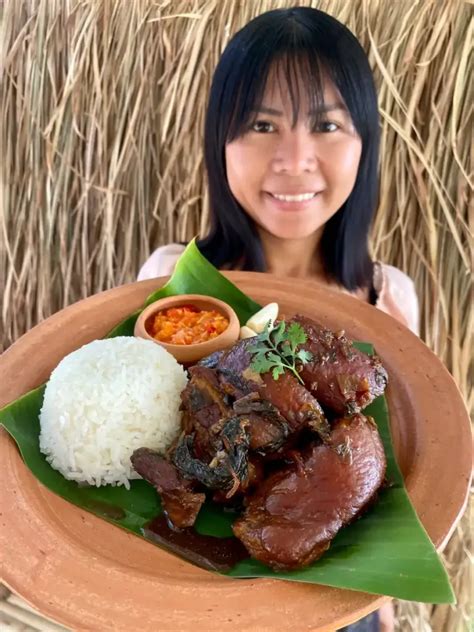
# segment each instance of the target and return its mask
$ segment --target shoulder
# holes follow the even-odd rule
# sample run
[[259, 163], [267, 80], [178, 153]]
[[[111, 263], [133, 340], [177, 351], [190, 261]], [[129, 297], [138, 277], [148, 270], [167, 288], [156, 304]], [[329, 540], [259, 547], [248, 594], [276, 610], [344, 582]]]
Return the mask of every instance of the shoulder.
[[414, 282], [408, 275], [398, 268], [394, 266], [380, 262], [376, 262], [374, 269], [374, 282], [375, 288], [378, 292], [383, 291], [384, 286], [389, 285], [394, 289], [408, 291], [416, 293]]
[[140, 269], [137, 280], [140, 281], [152, 278], [171, 275], [177, 261], [186, 248], [183, 244], [173, 243], [163, 246], [162, 246], [155, 250], [145, 262]]
[[419, 334], [419, 303], [414, 283], [412, 279], [405, 273], [396, 267], [385, 263], [376, 262], [374, 268], [374, 286], [378, 296], [376, 306], [395, 317], [404, 324], [411, 329], [414, 333]]

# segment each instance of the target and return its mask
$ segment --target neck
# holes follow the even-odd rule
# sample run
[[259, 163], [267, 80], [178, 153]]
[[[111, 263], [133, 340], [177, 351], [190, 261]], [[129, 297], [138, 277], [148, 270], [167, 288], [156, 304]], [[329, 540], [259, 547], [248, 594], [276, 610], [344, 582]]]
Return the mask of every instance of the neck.
[[282, 276], [287, 276], [301, 278], [312, 278], [327, 283], [328, 281], [321, 256], [319, 252], [319, 246], [322, 233], [322, 229], [307, 237], [299, 239], [282, 239], [270, 234], [263, 229], [258, 229], [261, 240], [267, 266], [267, 272]]

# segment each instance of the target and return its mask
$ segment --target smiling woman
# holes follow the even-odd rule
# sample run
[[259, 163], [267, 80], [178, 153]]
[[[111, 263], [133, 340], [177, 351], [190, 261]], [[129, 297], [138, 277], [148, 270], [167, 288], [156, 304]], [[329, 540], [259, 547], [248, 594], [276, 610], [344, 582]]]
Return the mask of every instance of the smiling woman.
[[[221, 57], [213, 78], [206, 117], [205, 152], [211, 202], [211, 233], [199, 244], [206, 257], [219, 266], [285, 273], [298, 270], [298, 276], [313, 276], [325, 282], [336, 282], [351, 291], [372, 286], [373, 266], [367, 251], [367, 237], [378, 195], [377, 171], [379, 126], [376, 94], [368, 59], [358, 41], [348, 29], [329, 15], [311, 8], [299, 8], [271, 11], [258, 16], [234, 36]], [[299, 201], [278, 198], [274, 195], [313, 194], [310, 199]]]
[[[375, 88], [366, 54], [353, 34], [335, 18], [315, 9], [299, 7], [264, 13], [250, 22], [232, 38], [218, 63], [211, 86], [205, 125], [205, 155], [209, 188], [211, 222], [210, 233], [197, 244], [207, 259], [219, 268], [269, 272], [284, 276], [310, 278], [352, 294], [390, 314], [417, 333], [419, 328], [419, 309], [413, 283], [400, 269], [371, 260], [368, 247], [368, 236], [378, 198], [379, 121]], [[171, 273], [184, 246], [172, 244], [156, 250], [139, 272], [139, 280]]]

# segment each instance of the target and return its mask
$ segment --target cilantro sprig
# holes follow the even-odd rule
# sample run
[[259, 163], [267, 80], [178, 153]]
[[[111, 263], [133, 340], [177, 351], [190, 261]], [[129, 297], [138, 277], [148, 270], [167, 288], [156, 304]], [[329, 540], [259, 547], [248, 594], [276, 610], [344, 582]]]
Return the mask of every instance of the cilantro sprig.
[[279, 376], [283, 374], [286, 369], [292, 372], [303, 385], [302, 379], [297, 369], [297, 362], [305, 364], [313, 358], [311, 352], [297, 348], [306, 342], [307, 337], [302, 327], [297, 323], [291, 323], [287, 329], [285, 321], [281, 321], [278, 326], [272, 327], [269, 320], [263, 332], [256, 337], [255, 343], [249, 347], [249, 351], [253, 356], [250, 367], [257, 373], [264, 373], [271, 372], [273, 379], [278, 380]]

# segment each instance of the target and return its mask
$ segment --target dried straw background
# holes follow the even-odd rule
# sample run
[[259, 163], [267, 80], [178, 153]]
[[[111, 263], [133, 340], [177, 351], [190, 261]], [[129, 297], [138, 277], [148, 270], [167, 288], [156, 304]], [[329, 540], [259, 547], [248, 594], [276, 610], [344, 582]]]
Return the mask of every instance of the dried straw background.
[[[292, 4], [275, 0], [133, 0], [11, 0], [4, 5], [2, 20], [2, 193], [0, 246], [1, 346], [5, 348], [29, 328], [52, 313], [81, 298], [134, 279], [138, 269], [152, 249], [167, 242], [187, 239], [207, 227], [207, 199], [201, 147], [205, 102], [213, 69], [230, 35], [254, 16], [268, 9]], [[472, 119], [473, 89], [467, 78], [472, 72], [472, 5], [455, 0], [343, 0], [300, 2], [325, 10], [348, 25], [367, 49], [378, 86], [383, 131], [380, 205], [373, 233], [374, 255], [405, 270], [415, 281], [422, 307], [422, 337], [451, 370], [471, 409], [474, 403], [472, 376], [473, 313], [472, 308]], [[398, 630], [450, 632], [467, 629], [471, 581], [469, 518], [465, 516], [444, 555], [459, 601], [455, 608], [397, 603]]]

